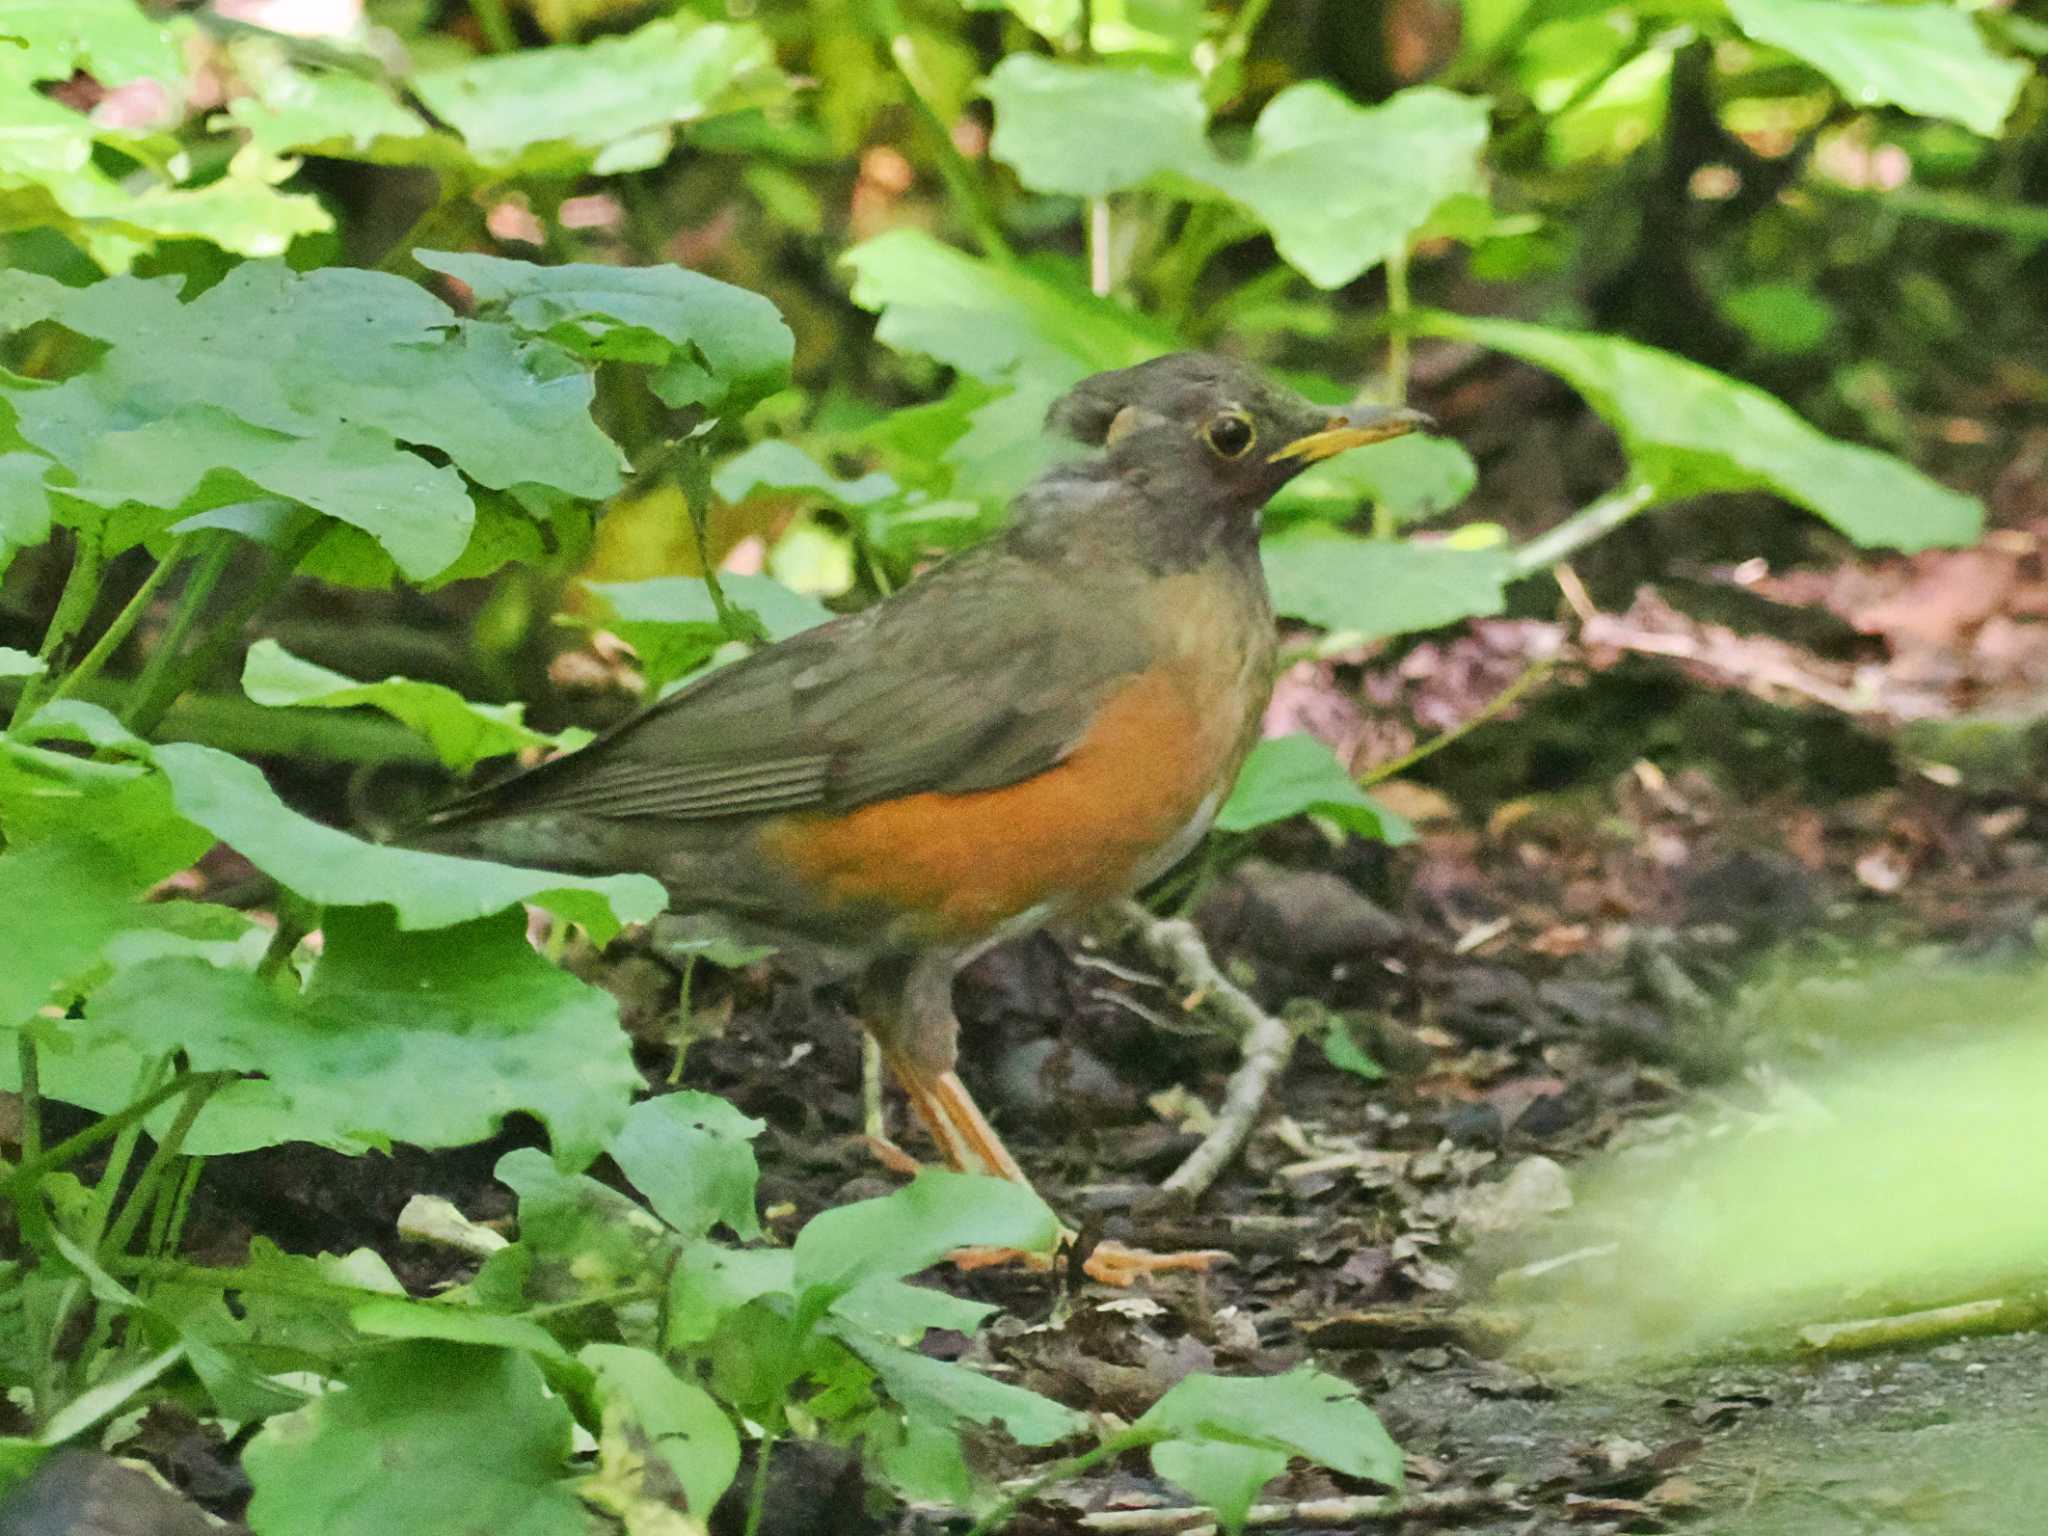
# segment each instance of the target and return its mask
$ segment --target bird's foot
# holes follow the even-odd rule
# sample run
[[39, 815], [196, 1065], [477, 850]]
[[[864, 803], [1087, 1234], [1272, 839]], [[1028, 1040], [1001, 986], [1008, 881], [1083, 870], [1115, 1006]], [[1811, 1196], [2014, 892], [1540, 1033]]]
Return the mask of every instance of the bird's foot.
[[888, 1172], [905, 1177], [916, 1177], [926, 1166], [886, 1135], [868, 1133], [859, 1139], [876, 1161]]
[[[1158, 1253], [1106, 1240], [1091, 1247], [1082, 1262], [1082, 1271], [1092, 1280], [1118, 1288], [1128, 1288], [1141, 1278], [1165, 1272], [1206, 1272], [1232, 1257], [1219, 1249]], [[1038, 1271], [1050, 1271], [1062, 1256], [1000, 1247], [970, 1247], [949, 1254], [949, 1262], [962, 1271], [1015, 1264]], [[1070, 1244], [1076, 1236], [1069, 1231], [1065, 1236]]]

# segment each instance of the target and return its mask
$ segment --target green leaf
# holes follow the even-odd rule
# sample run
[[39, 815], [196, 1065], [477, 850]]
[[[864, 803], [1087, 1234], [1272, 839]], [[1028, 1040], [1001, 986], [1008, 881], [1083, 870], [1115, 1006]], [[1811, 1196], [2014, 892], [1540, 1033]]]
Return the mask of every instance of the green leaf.
[[700, 404], [713, 409], [738, 410], [783, 386], [788, 379], [793, 351], [793, 335], [771, 301], [761, 295], [674, 265], [633, 268], [573, 263], [551, 268], [481, 254], [419, 251], [415, 259], [464, 283], [487, 312], [500, 312], [521, 331], [548, 338], [576, 355], [598, 360], [617, 359], [654, 366], [656, 392], [672, 407]]
[[588, 1536], [588, 1519], [562, 1479], [570, 1446], [571, 1417], [565, 1401], [548, 1393], [534, 1360], [520, 1352], [421, 1340], [370, 1356], [344, 1374], [342, 1390], [328, 1393], [295, 1413], [268, 1421], [243, 1458], [255, 1490], [248, 1517], [253, 1529], [278, 1536], [383, 1536], [399, 1531], [485, 1533], [495, 1536]]
[[909, 1185], [890, 1195], [825, 1211], [807, 1223], [795, 1240], [795, 1287], [801, 1307], [817, 1312], [857, 1285], [879, 1276], [899, 1278], [930, 1266], [958, 1248], [983, 1245], [1049, 1253], [1060, 1239], [1059, 1221], [1032, 1190], [1009, 1181], [927, 1169]]
[[1401, 249], [1447, 199], [1482, 191], [1478, 160], [1486, 143], [1489, 111], [1486, 100], [1426, 86], [1401, 91], [1379, 106], [1363, 109], [1323, 82], [1300, 82], [1282, 91], [1267, 105], [1254, 126], [1251, 153], [1243, 162], [1211, 161], [1187, 167], [1187, 174], [1241, 203], [1264, 223], [1282, 257], [1322, 289], [1340, 288]]
[[1413, 828], [1401, 817], [1375, 802], [1352, 779], [1326, 744], [1308, 735], [1292, 735], [1261, 741], [1247, 760], [1216, 819], [1217, 831], [1243, 832], [1306, 813], [1318, 814], [1357, 834], [1396, 846], [1413, 840]]
[[1457, 506], [1470, 494], [1477, 481], [1477, 469], [1466, 450], [1453, 438], [1415, 433], [1333, 457], [1310, 467], [1284, 488], [1269, 506], [1270, 514], [1331, 520], [1348, 519], [1370, 503], [1399, 527], [1427, 521]]
[[4, 572], [14, 554], [21, 549], [37, 546], [48, 539], [53, 519], [46, 477], [53, 466], [49, 459], [29, 452], [0, 453], [0, 574]]
[[761, 491], [811, 491], [838, 507], [851, 509], [869, 506], [897, 495], [900, 489], [892, 477], [875, 471], [853, 480], [834, 475], [794, 445], [780, 439], [769, 439], [756, 443], [720, 466], [711, 479], [716, 495], [728, 502], [740, 502]]
[[0, 852], [0, 950], [8, 959], [0, 969], [0, 1026], [19, 1025], [97, 963], [103, 947], [118, 933], [135, 925], [140, 891], [123, 859], [100, 843], [74, 834]]
[[1862, 546], [1884, 545], [1908, 551], [1973, 542], [1981, 530], [1984, 510], [1978, 499], [1947, 489], [1891, 455], [1827, 437], [1764, 391], [1657, 349], [1609, 337], [1561, 331], [1515, 321], [1478, 319], [1439, 313], [1425, 317], [1421, 328], [1512, 353], [1566, 378], [1619, 434], [1636, 477], [1663, 501], [1715, 492], [1766, 490], [1816, 513]]
[[0, 0], [0, 37], [23, 51], [7, 61], [8, 68], [35, 80], [64, 80], [83, 69], [103, 85], [114, 86], [147, 76], [170, 84], [181, 81], [184, 73], [177, 52], [162, 26], [143, 13], [134, 0]]
[[47, 663], [41, 658], [16, 648], [0, 646], [0, 679], [23, 679], [40, 675], [47, 670]]
[[1065, 63], [1022, 52], [1006, 56], [983, 86], [997, 114], [989, 153], [1012, 168], [1026, 188], [1095, 199], [1140, 184], [1162, 172], [1198, 163], [1206, 157], [1206, 113], [1199, 80], [1142, 69]]
[[[593, 1160], [620, 1125], [639, 1081], [612, 997], [552, 966], [526, 943], [523, 916], [513, 911], [458, 927], [402, 936], [382, 907], [328, 912], [323, 953], [302, 993], [283, 992], [265, 978], [192, 959], [152, 960], [117, 972], [92, 998], [85, 1019], [65, 1027], [85, 1053], [122, 1046], [143, 1062], [182, 1048], [197, 1071], [262, 1072], [263, 1080], [231, 1084], [200, 1116], [189, 1143], [193, 1151], [218, 1152], [303, 1140], [354, 1152], [400, 1140], [423, 1146], [461, 1145], [487, 1138], [513, 1111], [531, 1113], [547, 1125], [558, 1165], [578, 1169]], [[62, 1097], [62, 1062], [51, 1089]]]
[[614, 1161], [662, 1219], [687, 1238], [700, 1238], [720, 1222], [742, 1238], [755, 1238], [761, 1233], [754, 1203], [758, 1170], [751, 1141], [765, 1123], [745, 1116], [725, 1100], [705, 1093], [678, 1090], [635, 1104], [607, 1148]]
[[382, 83], [351, 74], [302, 70], [292, 67], [268, 39], [235, 42], [229, 51], [239, 77], [254, 93], [236, 98], [209, 125], [217, 129], [230, 123], [247, 131], [252, 142], [264, 153], [281, 156], [299, 151], [396, 164], [437, 158], [428, 123], [399, 102]]
[[926, 355], [979, 379], [1001, 380], [1016, 370], [1057, 390], [1095, 372], [1132, 365], [1175, 347], [1174, 338], [1116, 304], [1093, 297], [1084, 286], [1042, 269], [1006, 266], [968, 256], [918, 231], [902, 229], [867, 240], [844, 258], [854, 270], [853, 302], [880, 315], [875, 335], [889, 347]]
[[1066, 38], [1081, 21], [1082, 0], [963, 0], [963, 7], [970, 10], [1006, 10], [1041, 37], [1055, 41]]
[[1332, 1014], [1322, 1040], [1324, 1055], [1331, 1065], [1368, 1081], [1383, 1080], [1386, 1070], [1358, 1043], [1344, 1017]]
[[730, 1485], [739, 1467], [739, 1438], [729, 1416], [703, 1388], [678, 1376], [660, 1357], [644, 1349], [596, 1342], [581, 1349], [579, 1359], [595, 1372], [605, 1439], [621, 1433], [631, 1437], [643, 1454], [659, 1455], [684, 1492], [687, 1510], [703, 1519]]
[[911, 1415], [950, 1426], [963, 1422], [999, 1428], [1022, 1445], [1047, 1446], [1088, 1430], [1088, 1416], [1023, 1387], [993, 1379], [968, 1367], [937, 1360], [840, 1325], [834, 1333], [876, 1372], [889, 1396]]
[[519, 1242], [488, 1261], [476, 1284], [481, 1293], [494, 1270], [517, 1265], [519, 1300], [559, 1308], [588, 1296], [605, 1296], [630, 1286], [657, 1283], [678, 1246], [667, 1229], [634, 1200], [583, 1174], [564, 1174], [546, 1155], [526, 1147], [504, 1155], [493, 1174], [518, 1195]]
[[1184, 1377], [1135, 1422], [1132, 1428], [1171, 1432], [1173, 1437], [1152, 1448], [1155, 1469], [1216, 1511], [1226, 1529], [1241, 1530], [1248, 1508], [1266, 1483], [1285, 1469], [1289, 1455], [1299, 1455], [1351, 1477], [1368, 1478], [1398, 1489], [1403, 1476], [1401, 1453], [1350, 1383], [1307, 1366], [1274, 1377], [1225, 1378], [1199, 1373]]
[[[588, 415], [594, 386], [586, 367], [550, 341], [520, 337], [507, 325], [463, 320], [418, 285], [373, 272], [327, 269], [301, 276], [278, 264], [246, 263], [186, 305], [177, 301], [175, 280], [115, 279], [64, 293], [53, 307], [59, 324], [110, 346], [91, 368], [52, 388], [0, 379], [16, 410], [22, 435], [71, 470], [77, 481], [65, 494], [96, 505], [176, 508], [215, 475], [229, 475], [326, 513], [374, 536], [409, 576], [432, 576], [463, 554], [475, 516], [459, 472], [490, 488], [543, 485], [570, 496], [606, 497], [620, 485], [621, 456]], [[23, 291], [10, 275], [0, 295], [51, 305], [44, 290]], [[453, 467], [422, 458], [414, 446], [438, 450]]]
[[2031, 71], [2023, 61], [1994, 54], [1968, 14], [1943, 2], [1901, 5], [1858, 3], [1847, 0], [1728, 0], [1729, 14], [1752, 39], [1784, 49], [1825, 74], [1851, 102], [1861, 106], [1894, 105], [1920, 115], [1953, 120], [1988, 138], [1997, 136]]
[[1265, 540], [1261, 553], [1277, 611], [1331, 631], [1373, 637], [1423, 631], [1502, 610], [1511, 569], [1508, 555], [1498, 550], [1470, 550], [1445, 545], [1358, 538], [1315, 525], [1305, 525]]
[[453, 1302], [382, 1296], [361, 1302], [350, 1310], [350, 1324], [365, 1335], [393, 1339], [431, 1339], [467, 1345], [521, 1350], [544, 1359], [568, 1359], [567, 1353], [547, 1330], [529, 1317], [495, 1312]]
[[[657, 688], [697, 667], [730, 638], [720, 624], [706, 585], [701, 578], [677, 576], [622, 583], [585, 582], [584, 587], [601, 602], [601, 623], [633, 646], [647, 680]], [[795, 592], [770, 578], [756, 575], [722, 575], [719, 582], [729, 604], [753, 615], [775, 642], [831, 619], [832, 614], [813, 597]]]
[[426, 738], [445, 765], [463, 772], [485, 759], [530, 748], [569, 749], [587, 743], [590, 734], [579, 730], [552, 736], [524, 726], [521, 704], [488, 705], [473, 703], [446, 686], [394, 677], [375, 683], [359, 683], [329, 669], [290, 655], [272, 639], [261, 639], [249, 648], [242, 673], [242, 689], [256, 703], [274, 707], [348, 708], [362, 706], [377, 707]]
[[786, 96], [789, 84], [775, 67], [769, 42], [757, 26], [696, 23], [686, 15], [651, 22], [636, 31], [578, 47], [563, 46], [487, 56], [458, 66], [423, 70], [412, 78], [412, 89], [429, 110], [460, 133], [471, 155], [500, 176], [606, 174], [652, 168], [668, 157], [675, 128], [720, 113], [762, 105]]
[[576, 877], [369, 843], [300, 816], [278, 800], [257, 768], [232, 756], [199, 745], [179, 743], [154, 749], [153, 758], [169, 779], [176, 809], [305, 899], [330, 908], [389, 905], [403, 930], [444, 928], [496, 913], [523, 902], [533, 902], [589, 929], [595, 942], [605, 944], [627, 923], [649, 921], [666, 907], [666, 896], [657, 882], [643, 876]]
[[1777, 356], [1804, 356], [1820, 349], [1838, 321], [1834, 309], [1806, 286], [1798, 283], [1766, 281], [1727, 291], [1719, 296], [1718, 307], [1723, 315], [1743, 331], [1751, 344], [1766, 354]]

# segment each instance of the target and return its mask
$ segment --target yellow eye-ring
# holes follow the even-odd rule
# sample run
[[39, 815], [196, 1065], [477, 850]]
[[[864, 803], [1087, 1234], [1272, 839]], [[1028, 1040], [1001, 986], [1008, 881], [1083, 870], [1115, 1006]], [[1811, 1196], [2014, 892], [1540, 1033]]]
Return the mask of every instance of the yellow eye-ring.
[[1216, 453], [1227, 459], [1236, 459], [1248, 452], [1255, 442], [1256, 434], [1252, 421], [1240, 411], [1228, 411], [1213, 417], [1204, 430], [1205, 440]]

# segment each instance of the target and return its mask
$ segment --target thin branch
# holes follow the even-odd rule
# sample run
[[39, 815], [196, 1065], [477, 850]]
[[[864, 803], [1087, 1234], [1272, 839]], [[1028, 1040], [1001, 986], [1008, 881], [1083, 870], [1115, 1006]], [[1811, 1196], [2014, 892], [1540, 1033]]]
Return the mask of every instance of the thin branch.
[[1296, 1040], [1295, 1031], [1268, 1013], [1219, 969], [1195, 925], [1182, 919], [1159, 919], [1135, 902], [1125, 902], [1121, 910], [1134, 925], [1140, 946], [1154, 962], [1167, 968], [1183, 988], [1238, 1030], [1242, 1062], [1230, 1079], [1215, 1124], [1181, 1165], [1161, 1184], [1160, 1197], [1193, 1204], [1245, 1145], [1275, 1082], [1290, 1060]]
[[185, 534], [180, 536], [147, 576], [121, 611], [111, 622], [87, 655], [71, 668], [50, 695], [48, 702], [55, 702], [69, 696], [98, 673], [126, 639], [167, 577], [191, 553], [197, 534]]
[[[53, 670], [60, 666], [67, 645], [89, 617], [98, 594], [98, 582], [104, 563], [104, 541], [100, 524], [90, 523], [76, 531], [73, 561], [37, 655]], [[28, 720], [41, 705], [51, 674], [47, 671], [26, 679], [10, 722], [10, 728]]]
[[885, 50], [903, 82], [912, 107], [955, 206], [965, 218], [984, 254], [1008, 264], [1015, 260], [1014, 252], [1003, 235], [977, 174], [953, 140], [950, 128], [939, 116], [926, 93], [916, 59], [915, 47], [897, 0], [874, 0], [874, 11], [886, 33]]
[[1162, 1437], [1161, 1432], [1132, 1427], [1108, 1437], [1092, 1449], [1055, 1463], [1008, 1493], [1000, 1503], [981, 1517], [967, 1532], [967, 1536], [991, 1536], [1002, 1529], [1018, 1511], [1049, 1488], [1082, 1475], [1097, 1466], [1129, 1451], [1155, 1443]]
[[1566, 518], [1563, 522], [1514, 549], [1510, 554], [1508, 580], [1518, 580], [1540, 573], [1623, 525], [1649, 506], [1656, 497], [1652, 487], [1632, 482], [1602, 497]]
[[[1489, 1510], [1515, 1507], [1515, 1501], [1509, 1494], [1480, 1488], [1404, 1495], [1365, 1495], [1252, 1505], [1246, 1515], [1245, 1526], [1293, 1526], [1343, 1529], [1365, 1521], [1410, 1521], [1437, 1520]], [[1204, 1536], [1217, 1530], [1213, 1511], [1200, 1506], [1098, 1512], [1081, 1518], [1084, 1529], [1121, 1536]]]
[[1369, 788], [1401, 774], [1491, 721], [1552, 674], [1558, 663], [1546, 660], [1533, 664], [1470, 717], [1418, 745], [1400, 757], [1379, 765], [1358, 779], [1360, 788]]

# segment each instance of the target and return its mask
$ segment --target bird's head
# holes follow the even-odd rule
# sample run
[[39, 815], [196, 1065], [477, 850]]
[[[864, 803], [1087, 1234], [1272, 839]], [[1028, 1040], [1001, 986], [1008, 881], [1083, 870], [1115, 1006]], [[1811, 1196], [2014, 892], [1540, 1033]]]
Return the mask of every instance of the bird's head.
[[1120, 480], [1143, 486], [1154, 503], [1188, 511], [1191, 516], [1235, 518], [1252, 528], [1265, 501], [1308, 465], [1342, 452], [1433, 426], [1430, 417], [1410, 409], [1368, 405], [1338, 409], [1314, 404], [1241, 363], [1210, 354], [1181, 352], [1084, 380], [1053, 405], [1048, 416], [1048, 428], [1102, 449], [1102, 468]]

